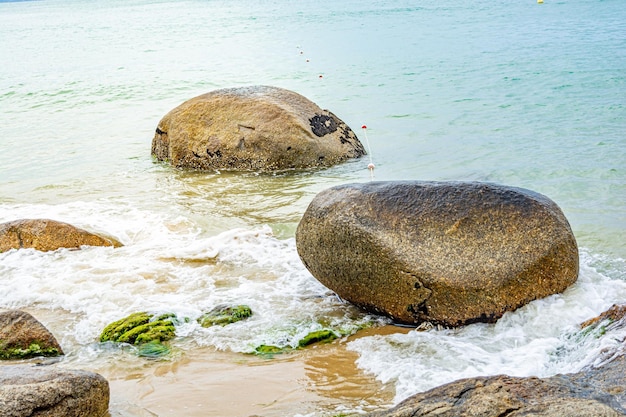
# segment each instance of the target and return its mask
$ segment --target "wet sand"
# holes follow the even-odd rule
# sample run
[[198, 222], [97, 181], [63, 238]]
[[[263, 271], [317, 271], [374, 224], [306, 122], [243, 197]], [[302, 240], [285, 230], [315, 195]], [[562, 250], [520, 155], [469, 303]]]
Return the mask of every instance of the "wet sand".
[[357, 353], [346, 349], [347, 343], [361, 337], [379, 334], [406, 333], [410, 328], [388, 326], [366, 329], [352, 336], [336, 340], [331, 343], [319, 343], [305, 348], [271, 356], [265, 356], [219, 351], [212, 347], [198, 347], [193, 340], [176, 340], [172, 345], [172, 354], [162, 359], [150, 359], [139, 357], [129, 349], [115, 345], [103, 345], [94, 340], [92, 347], [79, 348], [75, 339], [66, 332], [77, 318], [67, 310], [25, 309], [47, 327], [59, 341], [66, 355], [57, 359], [30, 359], [28, 363], [39, 363], [71, 369], [81, 369], [99, 373], [110, 382], [110, 417], [284, 417], [299, 415], [321, 417], [333, 416], [343, 412], [370, 411], [389, 407], [395, 393], [393, 386], [386, 386], [356, 367]]
[[301, 415], [332, 416], [344, 411], [368, 411], [388, 407], [394, 396], [393, 387], [385, 386], [356, 367], [357, 354], [346, 349], [346, 341], [366, 335], [407, 331], [402, 328], [387, 326], [382, 328], [366, 330], [357, 336], [327, 344], [319, 344], [306, 349], [268, 357], [222, 352], [207, 348], [184, 352], [179, 358], [169, 361], [147, 361], [141, 371], [127, 372], [123, 366], [113, 365], [98, 371], [110, 381], [111, 393], [111, 403], [110, 412], [112, 417], [148, 416], [171, 417], [200, 417], [221, 416], [244, 417], [253, 416], [272, 417]]

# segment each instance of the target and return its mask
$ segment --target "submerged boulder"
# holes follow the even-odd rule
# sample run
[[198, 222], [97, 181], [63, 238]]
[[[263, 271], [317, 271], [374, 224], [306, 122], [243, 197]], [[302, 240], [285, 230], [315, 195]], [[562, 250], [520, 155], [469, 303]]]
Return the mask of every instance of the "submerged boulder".
[[32, 248], [42, 251], [52, 251], [62, 248], [79, 248], [84, 245], [87, 246], [109, 246], [120, 247], [120, 243], [111, 238], [98, 235], [79, 228], [67, 223], [46, 219], [23, 219], [0, 224], [0, 253], [11, 249]]
[[364, 148], [352, 130], [331, 112], [322, 109], [304, 97], [292, 91], [270, 86], [253, 86], [249, 87], [216, 90], [188, 100], [166, 114], [158, 124], [152, 144], [152, 154], [159, 160], [168, 160], [174, 167], [208, 170], [222, 169], [271, 171], [298, 168], [327, 167], [351, 158], [358, 158], [366, 153]]
[[100, 375], [95, 373], [86, 371], [61, 369], [49, 366], [6, 365], [0, 367], [0, 414], [4, 417], [103, 417], [108, 415], [110, 392], [108, 381]]
[[64, 354], [61, 347], [52, 333], [42, 324], [30, 314], [26, 312], [18, 310], [8, 310], [10, 311], [0, 312], [0, 359], [8, 360], [15, 359], [23, 359], [41, 356], [58, 356]]
[[577, 245], [569, 224], [558, 206], [545, 196], [525, 189], [475, 182], [375, 182], [337, 186], [319, 193], [310, 204], [299, 223], [296, 233], [297, 250], [303, 262], [315, 278], [343, 298], [369, 311], [386, 315], [401, 323], [418, 324], [425, 322], [447, 326], [457, 326], [475, 322], [493, 322], [504, 314], [533, 300], [563, 291], [577, 279], [579, 266]]

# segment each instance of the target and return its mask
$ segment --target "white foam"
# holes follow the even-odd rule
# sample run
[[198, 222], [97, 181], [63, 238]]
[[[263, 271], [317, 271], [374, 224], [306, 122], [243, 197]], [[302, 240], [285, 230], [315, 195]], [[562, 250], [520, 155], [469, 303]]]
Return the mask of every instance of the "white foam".
[[396, 402], [416, 393], [462, 378], [486, 375], [506, 374], [514, 376], [549, 376], [558, 373], [576, 372], [584, 367], [605, 359], [606, 352], [615, 352], [626, 336], [624, 328], [607, 333], [605, 337], [597, 338], [592, 335], [585, 337], [580, 336], [580, 323], [603, 312], [614, 303], [622, 303], [626, 296], [626, 282], [606, 276], [591, 266], [595, 258], [582, 250], [580, 275], [576, 284], [563, 293], [535, 301], [514, 312], [505, 314], [496, 324], [476, 324], [452, 330], [411, 331], [407, 334], [365, 337], [349, 343], [348, 348], [359, 353], [358, 366], [374, 375], [384, 383], [393, 383], [396, 388]]
[[[376, 319], [359, 312], [354, 307], [342, 302], [310, 275], [299, 260], [293, 239], [277, 239], [268, 225], [252, 229], [235, 228], [213, 236], [203, 236], [187, 218], [133, 208], [124, 204], [103, 202], [77, 202], [61, 205], [0, 205], [0, 221], [11, 220], [17, 211], [24, 218], [46, 217], [68, 222], [93, 231], [105, 232], [120, 240], [125, 246], [116, 249], [108, 247], [86, 247], [81, 250], [61, 249], [57, 251], [13, 250], [0, 254], [0, 271], [2, 275], [0, 308], [19, 308], [33, 306], [44, 309], [66, 311], [76, 316], [63, 338], [75, 350], [85, 349], [96, 341], [101, 330], [109, 323], [137, 311], [171, 312], [191, 320], [186, 324], [181, 324], [177, 330], [178, 336], [190, 336], [191, 343], [242, 352], [250, 352], [260, 344], [297, 347], [298, 340], [311, 331], [329, 328], [343, 334], [354, 332], [359, 326]], [[203, 313], [220, 304], [248, 304], [255, 313], [251, 319], [225, 327], [202, 328], [194, 321]]]

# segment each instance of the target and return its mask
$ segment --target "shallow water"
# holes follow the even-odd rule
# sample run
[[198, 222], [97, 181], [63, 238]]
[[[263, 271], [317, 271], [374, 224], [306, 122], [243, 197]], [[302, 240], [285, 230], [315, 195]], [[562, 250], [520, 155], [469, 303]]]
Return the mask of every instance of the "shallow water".
[[[33, 313], [54, 332], [67, 353], [60, 366], [98, 370], [112, 383], [111, 415], [183, 416], [196, 415], [328, 415], [387, 406], [411, 394], [461, 377], [497, 373], [546, 376], [576, 370], [600, 360], [603, 349], [615, 349], [623, 334], [577, 340], [577, 324], [626, 299], [626, 94], [626, 12], [620, 0], [475, 3], [463, 0], [434, 3], [401, 1], [293, 2], [278, 1], [116, 1], [96, 4], [82, 0], [0, 2], [0, 50], [4, 59], [0, 74], [0, 221], [32, 217], [52, 218], [111, 235], [125, 244], [121, 249], [99, 248], [45, 253], [27, 250], [0, 253], [0, 308], [19, 308]], [[481, 180], [528, 188], [547, 195], [563, 208], [581, 248], [580, 280], [565, 293], [538, 300], [490, 325], [477, 324], [460, 329], [419, 332], [386, 326], [386, 320], [364, 314], [342, 302], [309, 275], [298, 258], [293, 237], [297, 223], [314, 194], [332, 185], [370, 180], [369, 157], [376, 164], [375, 179]], [[338, 115], [366, 142], [360, 126], [367, 125], [368, 157], [325, 170], [272, 174], [180, 171], [151, 160], [150, 143], [159, 119], [182, 101], [214, 89], [254, 84], [275, 85], [296, 91]], [[250, 320], [222, 328], [204, 329], [192, 322], [180, 326], [171, 359], [150, 362], [128, 351], [95, 342], [104, 325], [137, 310], [175, 313], [193, 319], [217, 304], [246, 302], [256, 313]], [[297, 351], [271, 359], [249, 355], [259, 343], [294, 347], [302, 334], [327, 327], [344, 334], [357, 333], [309, 351]], [[243, 382], [246, 395], [233, 395], [231, 389]]]

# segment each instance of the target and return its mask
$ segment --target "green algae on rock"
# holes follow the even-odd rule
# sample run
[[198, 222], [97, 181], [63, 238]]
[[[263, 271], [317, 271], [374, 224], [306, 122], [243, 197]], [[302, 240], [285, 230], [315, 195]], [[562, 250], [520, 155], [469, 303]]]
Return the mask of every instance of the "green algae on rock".
[[21, 359], [25, 359], [40, 356], [59, 356], [64, 354], [61, 347], [56, 339], [48, 329], [34, 317], [28, 313], [20, 310], [11, 310], [0, 313], [0, 360]]
[[25, 359], [40, 356], [50, 357], [63, 355], [63, 352], [53, 346], [47, 346], [43, 343], [38, 342], [34, 342], [25, 347], [20, 347], [16, 346], [10, 347], [5, 346], [6, 342], [0, 339], [0, 359], [4, 360], [17, 359]]
[[262, 355], [271, 355], [283, 353], [291, 350], [300, 349], [319, 342], [328, 343], [339, 337], [335, 331], [328, 329], [321, 329], [323, 330], [312, 331], [298, 341], [298, 345], [295, 349], [290, 346], [285, 346], [267, 345], [265, 344], [257, 346], [254, 353]]
[[326, 343], [330, 342], [338, 337], [334, 331], [328, 329], [320, 330], [308, 333], [305, 337], [300, 340], [298, 344], [299, 347], [305, 347], [312, 344], [320, 342]]
[[198, 321], [202, 327], [210, 327], [216, 325], [223, 326], [243, 320], [252, 316], [252, 310], [246, 305], [229, 306], [227, 305], [219, 305], [199, 318]]
[[142, 344], [137, 347], [137, 355], [141, 357], [154, 358], [158, 358], [167, 355], [171, 352], [171, 349], [167, 346], [155, 340]]
[[127, 317], [114, 322], [108, 325], [103, 331], [100, 336], [100, 342], [105, 342], [109, 341], [116, 342], [133, 344], [138, 345], [155, 341], [160, 342], [169, 340], [175, 337], [175, 332], [174, 321], [176, 317], [173, 313], [164, 314], [154, 318], [154, 315], [144, 312], [139, 312], [131, 314]]
[[260, 345], [255, 349], [255, 353], [261, 355], [269, 355], [280, 354], [285, 352], [287, 348], [281, 347], [274, 345]]

